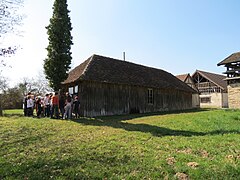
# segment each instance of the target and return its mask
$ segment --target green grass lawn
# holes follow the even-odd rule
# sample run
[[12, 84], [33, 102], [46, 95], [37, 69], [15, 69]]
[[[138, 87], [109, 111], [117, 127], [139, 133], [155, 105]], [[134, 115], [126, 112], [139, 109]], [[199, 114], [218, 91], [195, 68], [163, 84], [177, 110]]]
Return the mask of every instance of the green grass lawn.
[[27, 118], [19, 115], [19, 111], [7, 111], [5, 117], [0, 117], [0, 179], [185, 179], [240, 179], [240, 111], [226, 110], [202, 110], [200, 111], [190, 111], [183, 113], [134, 115], [92, 118], [84, 118], [70, 121], [45, 118], [40, 119], [34, 118]]

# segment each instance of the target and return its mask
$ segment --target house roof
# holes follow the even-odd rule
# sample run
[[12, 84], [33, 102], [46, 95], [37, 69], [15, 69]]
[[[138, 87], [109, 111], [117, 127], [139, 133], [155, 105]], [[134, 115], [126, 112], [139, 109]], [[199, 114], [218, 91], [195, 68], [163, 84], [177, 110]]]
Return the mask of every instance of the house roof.
[[163, 70], [158, 69], [145, 66], [125, 61], [115, 59], [98, 55], [93, 55], [81, 64], [73, 69], [69, 74], [68, 78], [62, 84], [67, 84], [75, 82], [81, 80], [94, 81], [108, 83], [125, 84], [143, 86], [148, 87], [163, 88], [172, 89], [172, 88], [184, 91], [191, 92], [195, 92], [194, 90], [171, 74]]
[[182, 81], [185, 82], [185, 80], [186, 80], [188, 76], [191, 76], [188, 74], [183, 74], [179, 75], [176, 75], [177, 78]]
[[223, 90], [227, 90], [227, 82], [223, 80], [227, 77], [226, 76], [218, 74], [208, 72], [197, 70], [196, 70], [194, 74], [193, 73], [192, 77], [196, 76], [194, 75], [198, 73], [202, 76], [218, 86]]
[[234, 53], [229, 56], [217, 64], [218, 66], [232, 63], [240, 62], [240, 52], [235, 52], [237, 53]]

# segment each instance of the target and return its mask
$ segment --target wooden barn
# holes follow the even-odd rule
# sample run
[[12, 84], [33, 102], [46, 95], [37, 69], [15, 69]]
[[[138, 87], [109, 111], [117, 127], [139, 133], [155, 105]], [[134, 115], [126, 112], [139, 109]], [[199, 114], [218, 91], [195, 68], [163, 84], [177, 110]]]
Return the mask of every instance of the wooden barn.
[[229, 108], [240, 109], [240, 52], [237, 52], [232, 54], [217, 64], [218, 66], [223, 65], [226, 67], [226, 72], [223, 73], [226, 74], [227, 74], [227, 76], [224, 80], [227, 82], [228, 86], [228, 98]]
[[210, 107], [217, 108], [228, 107], [228, 100], [227, 87], [227, 83], [223, 80], [227, 77], [225, 76], [213, 73], [197, 70], [196, 70], [192, 77], [197, 88], [199, 92], [200, 100], [200, 107]]
[[67, 90], [74, 94], [78, 95], [81, 105], [81, 115], [91, 117], [95, 116], [124, 114], [135, 113], [143, 113], [150, 112], [167, 111], [191, 109], [192, 107], [192, 94], [196, 92], [187, 85], [168, 72], [162, 70], [111, 58], [97, 55], [93, 55], [81, 64], [69, 72], [69, 76], [63, 83], [63, 89]]
[[199, 93], [194, 81], [192, 78], [192, 76], [188, 73], [186, 74], [176, 75], [177, 78], [185, 83], [196, 91], [196, 92], [192, 94], [192, 106], [196, 108], [199, 108], [200, 106], [200, 104]]

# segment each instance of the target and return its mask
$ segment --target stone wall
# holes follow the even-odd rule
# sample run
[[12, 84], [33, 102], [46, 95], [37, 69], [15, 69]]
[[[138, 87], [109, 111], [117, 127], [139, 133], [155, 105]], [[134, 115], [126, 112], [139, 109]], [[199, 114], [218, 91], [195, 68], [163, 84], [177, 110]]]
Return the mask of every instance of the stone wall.
[[229, 108], [236, 109], [240, 109], [240, 83], [238, 83], [234, 84], [228, 85], [228, 98]]
[[[221, 108], [222, 106], [222, 97], [221, 93], [211, 93], [206, 95], [204, 94], [200, 95], [200, 107], [203, 108]], [[202, 98], [206, 98], [206, 97], [210, 98], [210, 101], [208, 102], [202, 102], [201, 100]]]
[[214, 92], [216, 93], [204, 94], [200, 95], [200, 101], [201, 101], [201, 98], [206, 98], [207, 96], [210, 100], [210, 101], [205, 103], [201, 102], [200, 102], [200, 107], [205, 108], [224, 108], [228, 107], [228, 94], [226, 93], [218, 93]]

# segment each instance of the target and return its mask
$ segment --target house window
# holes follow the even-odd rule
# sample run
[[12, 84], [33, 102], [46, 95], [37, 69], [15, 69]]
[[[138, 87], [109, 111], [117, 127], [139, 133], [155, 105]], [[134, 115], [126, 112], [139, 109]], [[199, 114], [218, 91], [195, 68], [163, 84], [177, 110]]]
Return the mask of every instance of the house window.
[[74, 93], [78, 93], [78, 86], [77, 84], [74, 88]]
[[153, 89], [148, 89], [148, 104], [153, 104]]
[[202, 97], [201, 99], [200, 97], [200, 102], [203, 103], [211, 103], [211, 97]]
[[73, 87], [69, 87], [69, 91], [68, 89], [69, 94], [73, 94], [73, 89], [74, 91]]

